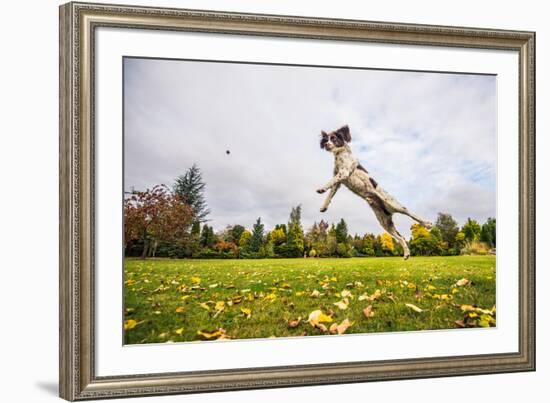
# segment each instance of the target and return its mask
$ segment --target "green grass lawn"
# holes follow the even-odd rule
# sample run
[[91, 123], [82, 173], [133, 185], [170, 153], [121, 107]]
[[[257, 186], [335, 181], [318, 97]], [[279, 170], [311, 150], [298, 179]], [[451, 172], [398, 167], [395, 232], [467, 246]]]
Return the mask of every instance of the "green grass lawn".
[[359, 333], [458, 328], [496, 325], [495, 256], [458, 256], [454, 257], [414, 257], [405, 262], [402, 258], [215, 260], [126, 259], [125, 266], [125, 339], [127, 344], [205, 340], [301, 336], [337, 333], [336, 326], [340, 325], [340, 332]]

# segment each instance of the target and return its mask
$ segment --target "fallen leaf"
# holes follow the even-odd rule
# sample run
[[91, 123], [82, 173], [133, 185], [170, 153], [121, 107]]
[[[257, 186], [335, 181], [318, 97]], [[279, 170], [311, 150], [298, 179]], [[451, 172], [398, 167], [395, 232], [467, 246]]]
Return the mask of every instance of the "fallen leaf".
[[175, 330], [176, 335], [177, 334], [181, 336], [184, 330], [184, 328], [182, 327]]
[[129, 320], [124, 321], [124, 330], [130, 330], [134, 328], [138, 323], [137, 321], [133, 319], [129, 319]]
[[414, 304], [406, 303], [405, 305], [414, 311], [419, 313], [423, 312], [423, 309], [422, 309], [415, 305]]
[[315, 291], [314, 289], [310, 296], [314, 298], [316, 298], [320, 296], [320, 292], [319, 291], [315, 289]]
[[191, 277], [191, 281], [195, 284], [200, 284], [201, 280], [201, 278], [196, 276], [192, 276], [194, 277]]
[[351, 322], [346, 318], [339, 324], [334, 323], [330, 326], [329, 331], [332, 334], [341, 334], [345, 333], [348, 328], [352, 326], [353, 323]]
[[374, 301], [379, 298], [382, 294], [380, 290], [378, 289], [376, 289], [375, 293], [367, 298], [370, 301]]
[[312, 312], [311, 312], [308, 318], [308, 322], [314, 327], [318, 326], [321, 322], [331, 322], [333, 321], [332, 317], [329, 316], [325, 314], [320, 310], [316, 310]]
[[372, 305], [368, 305], [363, 311], [363, 313], [366, 318], [370, 318], [374, 316], [375, 315], [373, 309], [372, 310]]
[[338, 308], [342, 310], [346, 310], [348, 308], [349, 302], [347, 298], [343, 298], [345, 299], [332, 304], [338, 307]]
[[267, 295], [264, 298], [264, 300], [273, 301], [277, 298], [277, 295], [273, 293], [271, 293]]
[[497, 310], [494, 308], [490, 310], [471, 305], [461, 305], [461, 307], [462, 311], [467, 312], [475, 312], [488, 315], [492, 315]]
[[291, 328], [295, 328], [299, 325], [301, 321], [301, 317], [300, 317], [297, 319], [289, 320], [288, 323], [288, 327]]
[[251, 316], [251, 309], [247, 308], [240, 308], [240, 311], [244, 314], [247, 319], [249, 319]]
[[213, 331], [200, 331], [202, 330], [197, 331], [197, 334], [209, 340], [212, 339], [218, 339], [225, 335], [226, 331], [222, 328], [220, 328]]
[[177, 307], [175, 310], [176, 313], [181, 313], [185, 311], [185, 308], [180, 306], [181, 307]]
[[461, 287], [467, 285], [471, 283], [471, 281], [465, 278], [462, 278], [456, 282], [456, 286]]
[[208, 311], [210, 311], [210, 307], [207, 303], [201, 302], [203, 303], [199, 303], [199, 306], [204, 309]]
[[348, 290], [343, 290], [341, 293], [342, 298], [351, 297], [352, 297], [352, 293]]

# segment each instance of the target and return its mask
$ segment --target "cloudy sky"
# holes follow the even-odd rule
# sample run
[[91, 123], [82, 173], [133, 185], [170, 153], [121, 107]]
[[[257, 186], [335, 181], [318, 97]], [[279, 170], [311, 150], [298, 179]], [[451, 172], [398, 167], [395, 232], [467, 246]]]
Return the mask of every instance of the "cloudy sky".
[[[319, 212], [324, 196], [314, 192], [331, 178], [334, 157], [319, 148], [320, 130], [331, 131], [347, 123], [351, 129], [353, 153], [383, 188], [411, 210], [434, 222], [438, 212], [449, 212], [462, 224], [468, 216], [483, 221], [496, 214], [496, 77], [492, 76], [244, 64], [126, 58], [124, 62], [125, 105], [125, 188], [142, 190], [160, 183], [170, 185], [195, 162], [201, 168], [206, 185], [206, 197], [211, 213], [209, 217], [215, 229], [238, 223], [250, 227], [259, 216], [269, 230], [277, 223], [287, 222], [291, 206], [302, 204], [304, 228], [321, 219], [335, 222], [342, 218], [346, 220], [351, 233], [382, 232], [368, 204], [344, 188], [340, 188], [326, 214]], [[399, 230], [408, 236], [412, 219], [397, 214], [394, 219]]]

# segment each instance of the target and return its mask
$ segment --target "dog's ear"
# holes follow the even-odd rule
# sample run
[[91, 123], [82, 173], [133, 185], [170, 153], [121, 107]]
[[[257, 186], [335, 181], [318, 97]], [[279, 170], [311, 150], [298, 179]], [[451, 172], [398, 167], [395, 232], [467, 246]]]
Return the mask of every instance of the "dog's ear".
[[341, 134], [343, 138], [346, 142], [350, 142], [351, 140], [351, 134], [348, 125], [346, 125], [335, 131], [340, 134]]
[[321, 131], [321, 133], [320, 148], [322, 148], [323, 149], [328, 141], [328, 135], [325, 131]]

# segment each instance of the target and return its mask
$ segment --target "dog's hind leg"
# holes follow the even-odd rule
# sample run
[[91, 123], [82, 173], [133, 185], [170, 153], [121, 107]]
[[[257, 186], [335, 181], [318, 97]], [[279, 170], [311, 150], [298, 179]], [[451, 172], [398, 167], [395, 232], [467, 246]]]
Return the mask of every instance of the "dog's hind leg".
[[397, 212], [408, 216], [419, 223], [419, 224], [423, 226], [429, 230], [432, 228], [433, 224], [429, 221], [423, 219], [417, 215], [409, 211], [406, 207], [402, 207], [402, 209], [395, 211]]
[[381, 209], [371, 205], [379, 222], [382, 227], [402, 246], [403, 250], [403, 256], [406, 261], [410, 256], [410, 251], [408, 247], [407, 243], [404, 237], [400, 234], [396, 228], [392, 218], [392, 215], [385, 212]]

